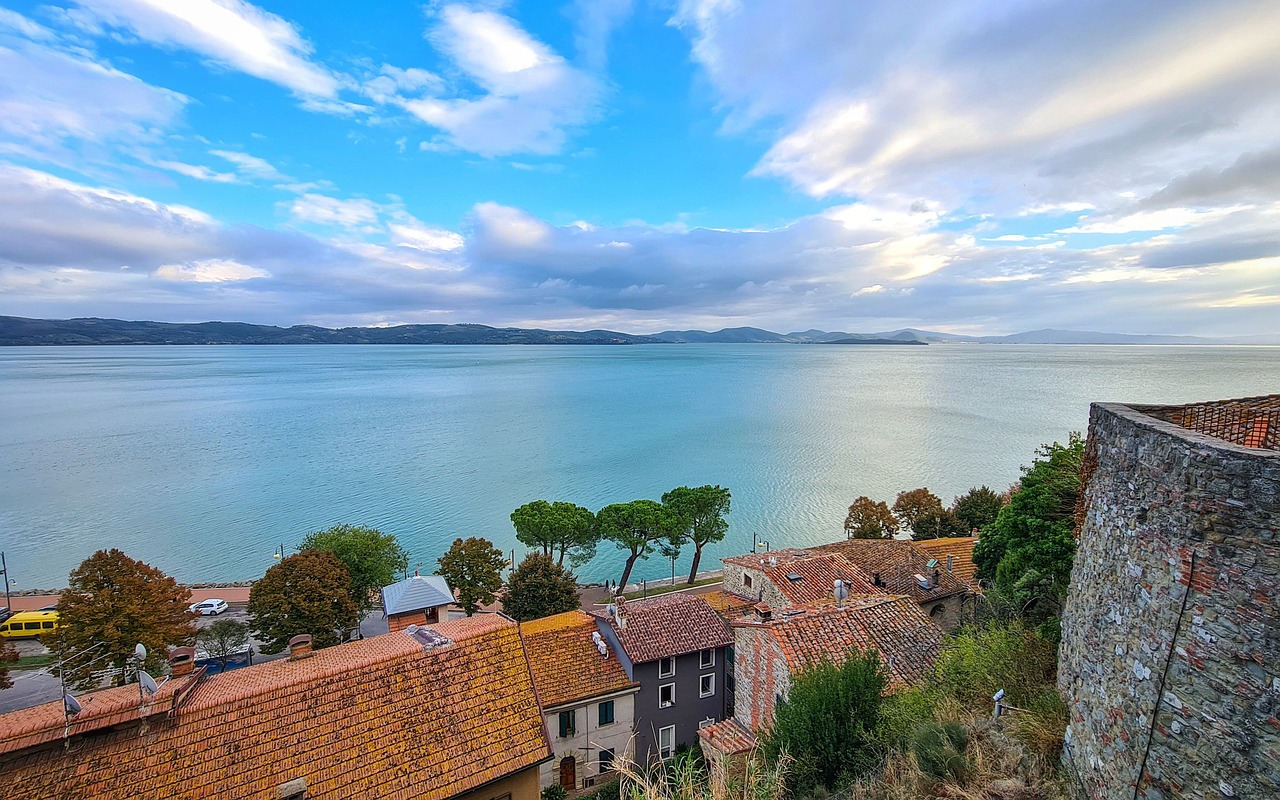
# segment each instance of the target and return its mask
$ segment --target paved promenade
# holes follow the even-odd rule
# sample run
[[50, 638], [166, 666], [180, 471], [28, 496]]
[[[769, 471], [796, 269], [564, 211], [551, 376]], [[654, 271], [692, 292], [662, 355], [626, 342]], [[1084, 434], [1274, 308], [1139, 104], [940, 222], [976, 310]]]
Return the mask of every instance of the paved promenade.
[[[220, 598], [233, 606], [243, 606], [247, 604], [249, 596], [249, 587], [232, 586], [234, 587], [217, 587], [193, 589], [189, 590], [192, 603], [198, 602], [211, 598]], [[42, 595], [11, 595], [11, 608], [15, 613], [20, 611], [35, 610], [58, 602], [59, 594], [46, 594]]]

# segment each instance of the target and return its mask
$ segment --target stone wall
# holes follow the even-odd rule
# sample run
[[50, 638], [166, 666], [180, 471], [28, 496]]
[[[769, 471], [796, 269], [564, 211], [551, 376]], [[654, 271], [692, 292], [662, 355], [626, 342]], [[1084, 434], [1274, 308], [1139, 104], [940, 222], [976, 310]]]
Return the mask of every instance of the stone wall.
[[787, 663], [776, 639], [761, 627], [753, 627], [748, 624], [735, 624], [735, 717], [747, 730], [758, 731], [772, 726], [775, 701], [781, 696], [785, 698], [790, 686], [791, 678]]
[[1071, 708], [1065, 757], [1077, 795], [1096, 798], [1280, 798], [1280, 643], [1280, 452], [1241, 446], [1186, 429], [1125, 405], [1097, 404], [1092, 407], [1079, 543], [1063, 624], [1058, 683]]

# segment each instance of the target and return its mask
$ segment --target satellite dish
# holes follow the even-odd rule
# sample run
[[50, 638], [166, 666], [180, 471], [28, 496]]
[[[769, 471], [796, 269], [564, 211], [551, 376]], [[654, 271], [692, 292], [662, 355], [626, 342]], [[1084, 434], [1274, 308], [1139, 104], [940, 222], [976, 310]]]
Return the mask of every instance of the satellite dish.
[[842, 602], [847, 598], [849, 593], [848, 588], [842, 580], [836, 578], [833, 583], [834, 596], [838, 602]]
[[135, 645], [134, 656], [139, 662], [145, 661], [148, 655], [147, 650], [142, 643], [138, 643]]
[[73, 696], [68, 694], [64, 696], [64, 706], [66, 713], [73, 716], [81, 712], [82, 707], [78, 700]]
[[143, 670], [139, 670], [138, 677], [141, 688], [145, 692], [150, 696], [154, 696], [158, 690], [158, 685], [153, 677]]

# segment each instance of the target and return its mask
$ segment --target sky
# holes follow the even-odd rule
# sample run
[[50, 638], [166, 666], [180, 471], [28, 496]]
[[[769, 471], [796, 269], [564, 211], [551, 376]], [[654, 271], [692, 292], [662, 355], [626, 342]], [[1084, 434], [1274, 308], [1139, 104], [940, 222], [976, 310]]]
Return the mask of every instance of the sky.
[[883, 0], [577, 0], [530, 2], [246, 2], [242, 0], [0, 0], [0, 314], [45, 318], [90, 316], [182, 322], [211, 320], [338, 326], [444, 322], [643, 333], [743, 326], [873, 332], [913, 327], [964, 334], [999, 334], [1043, 328], [1228, 337], [1280, 333], [1280, 3], [1170, 0]]

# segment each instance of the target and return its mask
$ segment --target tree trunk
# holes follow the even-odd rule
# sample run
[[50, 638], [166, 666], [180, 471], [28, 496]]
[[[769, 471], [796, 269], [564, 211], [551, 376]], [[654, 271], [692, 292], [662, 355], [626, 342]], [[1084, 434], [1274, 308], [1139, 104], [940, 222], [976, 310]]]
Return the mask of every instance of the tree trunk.
[[619, 581], [618, 592], [622, 593], [625, 589], [634, 565], [641, 554], [635, 553], [629, 556], [625, 564], [624, 571]]
[[559, 554], [557, 562], [557, 566], [563, 567], [563, 565], [567, 550], [567, 545], [562, 545], [559, 550]]
[[691, 585], [695, 583], [697, 571], [700, 561], [702, 549], [703, 545], [695, 542], [695, 555], [694, 555], [688, 580], [688, 584]]

